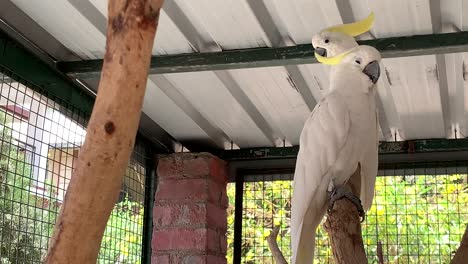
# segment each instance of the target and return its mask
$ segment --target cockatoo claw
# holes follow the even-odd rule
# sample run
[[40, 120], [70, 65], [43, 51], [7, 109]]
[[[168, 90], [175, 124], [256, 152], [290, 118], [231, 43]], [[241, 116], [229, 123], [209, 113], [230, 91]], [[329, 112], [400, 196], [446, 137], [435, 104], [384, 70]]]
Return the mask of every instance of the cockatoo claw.
[[365, 218], [365, 213], [362, 206], [361, 201], [360, 199], [344, 186], [340, 186], [332, 190], [330, 194], [330, 199], [327, 211], [329, 215], [332, 212], [335, 202], [343, 198], [346, 198], [353, 203], [356, 207], [358, 211], [360, 217], [362, 218], [360, 222], [364, 222]]

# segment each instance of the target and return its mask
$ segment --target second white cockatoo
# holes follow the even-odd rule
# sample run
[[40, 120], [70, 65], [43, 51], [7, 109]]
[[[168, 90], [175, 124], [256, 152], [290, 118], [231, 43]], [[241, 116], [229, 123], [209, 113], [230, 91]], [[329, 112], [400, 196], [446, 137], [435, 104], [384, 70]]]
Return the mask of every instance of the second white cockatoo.
[[352, 23], [333, 26], [325, 29], [316, 34], [312, 36], [312, 45], [315, 49], [314, 52], [320, 56], [325, 57], [334, 57], [350, 49], [359, 46], [354, 37], [364, 34], [370, 30], [374, 22], [374, 13], [371, 12], [369, 16], [363, 20]]
[[375, 85], [380, 75], [379, 63], [381, 59], [379, 52], [374, 48], [369, 46], [358, 46], [332, 58], [326, 58], [316, 54], [320, 62], [327, 64], [335, 64], [330, 75], [330, 88], [327, 94], [322, 98], [306, 121], [300, 137], [300, 147], [295, 168], [291, 214], [291, 226], [292, 264], [309, 264], [313, 263], [316, 230], [328, 208], [332, 208], [334, 201], [344, 197], [350, 199], [358, 208], [362, 215], [363, 211], [360, 201], [345, 185], [356, 170], [364, 168], [367, 162], [376, 162], [377, 153], [371, 153], [372, 145], [376, 146], [378, 131], [375, 98]]

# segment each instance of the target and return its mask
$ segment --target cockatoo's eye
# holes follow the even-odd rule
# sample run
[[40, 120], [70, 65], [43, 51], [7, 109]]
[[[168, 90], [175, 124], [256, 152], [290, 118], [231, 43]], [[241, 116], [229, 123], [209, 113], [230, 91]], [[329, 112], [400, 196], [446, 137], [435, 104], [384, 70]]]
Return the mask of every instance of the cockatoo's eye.
[[361, 64], [361, 60], [360, 59], [356, 59], [355, 61], [357, 64]]
[[323, 42], [328, 43], [330, 42], [329, 39], [324, 39], [326, 40]]

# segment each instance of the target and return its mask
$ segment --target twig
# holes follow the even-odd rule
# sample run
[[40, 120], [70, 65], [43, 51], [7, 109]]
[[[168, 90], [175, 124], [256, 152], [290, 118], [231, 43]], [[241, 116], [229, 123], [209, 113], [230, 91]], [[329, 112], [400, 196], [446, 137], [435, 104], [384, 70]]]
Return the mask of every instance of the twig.
[[383, 253], [382, 245], [381, 241], [378, 241], [377, 246], [377, 254], [379, 262], [379, 264], [384, 264], [384, 260]]
[[268, 243], [269, 247], [274, 259], [277, 264], [288, 264], [281, 251], [280, 250], [276, 240], [277, 237], [280, 229], [280, 225], [276, 225], [278, 226], [275, 226], [270, 234], [266, 239]]

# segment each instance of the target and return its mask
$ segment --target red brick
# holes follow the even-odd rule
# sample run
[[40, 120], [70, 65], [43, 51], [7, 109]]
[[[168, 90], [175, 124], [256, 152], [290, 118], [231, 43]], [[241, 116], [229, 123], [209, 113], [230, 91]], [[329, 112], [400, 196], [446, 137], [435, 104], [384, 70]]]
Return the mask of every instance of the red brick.
[[173, 221], [172, 216], [172, 209], [171, 207], [161, 206], [155, 206], [153, 210], [153, 224], [157, 227], [170, 225]]
[[203, 263], [224, 264], [228, 262], [224, 256], [227, 249], [225, 232], [227, 228], [227, 220], [226, 209], [228, 205], [228, 199], [226, 193], [226, 185], [228, 178], [227, 167], [225, 162], [216, 157], [206, 153], [180, 153], [160, 157], [157, 171], [159, 178], [159, 182], [155, 197], [156, 203], [153, 212], [154, 225], [152, 247], [155, 255], [152, 259], [153, 263], [156, 259], [162, 263]]
[[207, 224], [207, 208], [206, 204], [194, 204], [190, 205], [186, 205], [186, 208], [188, 208], [187, 221], [190, 225], [199, 225], [197, 224], [203, 225]]
[[226, 264], [227, 262], [227, 260], [225, 256], [220, 256], [208, 255], [206, 264]]
[[173, 250], [206, 250], [207, 244], [207, 229], [203, 228], [202, 228], [192, 230], [188, 229], [178, 229], [156, 230], [153, 233], [152, 243], [153, 253], [158, 251]]
[[186, 159], [184, 159], [183, 168], [183, 174], [185, 177], [192, 178], [205, 178], [209, 177], [210, 173], [210, 169], [209, 164], [211, 158], [204, 156], [191, 156], [190, 158]]
[[221, 200], [220, 204], [222, 208], [228, 208], [229, 206], [229, 197], [228, 197], [226, 189], [222, 192], [221, 196]]
[[171, 226], [181, 226], [188, 225], [192, 226], [201, 225], [205, 225], [207, 222], [207, 205], [202, 203], [193, 203], [189, 202], [185, 204], [172, 204], [160, 206], [155, 206], [153, 212], [153, 221], [156, 228]]
[[162, 179], [168, 179], [197, 178], [207, 178], [214, 175], [220, 183], [226, 182], [227, 178], [226, 163], [213, 155], [206, 153], [178, 153], [174, 154], [159, 157], [157, 172], [158, 176]]
[[215, 157], [213, 157], [210, 161], [210, 178], [216, 182], [222, 185], [226, 185], [228, 181], [227, 163], [226, 162]]
[[203, 255], [189, 255], [184, 257], [182, 262], [180, 263], [183, 264], [206, 264], [207, 262], [207, 257]]
[[227, 253], [227, 238], [225, 233], [222, 234], [221, 233], [219, 238], [220, 242], [220, 253], [224, 255]]
[[176, 200], [189, 199], [193, 201], [198, 200], [207, 200], [207, 180], [203, 179], [191, 179], [181, 180], [169, 179], [167, 180], [163, 180], [159, 182], [157, 190], [155, 196], [156, 201], [163, 200]]
[[213, 252], [217, 253], [221, 251], [220, 250], [219, 245], [220, 247], [219, 237], [218, 233], [214, 230], [212, 229], [208, 229], [207, 232], [207, 250]]
[[228, 204], [226, 202], [228, 201], [223, 197], [227, 197], [226, 194], [226, 185], [222, 185], [210, 180], [208, 183], [208, 201], [212, 202], [216, 205], [222, 207], [227, 208]]
[[181, 159], [176, 155], [168, 155], [166, 156], [161, 156], [158, 161], [157, 174], [160, 179], [177, 178], [183, 175], [182, 170], [182, 162], [177, 161]]
[[151, 259], [151, 263], [154, 264], [168, 264], [170, 263], [169, 259], [169, 255], [153, 255]]
[[217, 206], [212, 203], [207, 203], [207, 222], [209, 227], [212, 228], [218, 228], [224, 231], [227, 230], [227, 214], [226, 209], [221, 208]]

